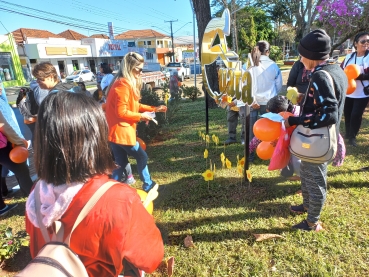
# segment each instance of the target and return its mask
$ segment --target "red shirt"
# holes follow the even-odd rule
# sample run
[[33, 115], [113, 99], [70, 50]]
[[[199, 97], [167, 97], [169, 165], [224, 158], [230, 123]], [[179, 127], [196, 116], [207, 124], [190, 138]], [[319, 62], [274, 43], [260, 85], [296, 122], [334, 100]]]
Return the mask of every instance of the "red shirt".
[[[80, 223], [71, 236], [70, 247], [79, 257], [87, 269], [89, 276], [118, 276], [123, 270], [122, 260], [124, 259], [136, 267], [148, 273], [153, 272], [158, 266], [162, 260], [164, 253], [163, 241], [159, 230], [156, 226], [153, 218], [145, 209], [135, 189], [125, 184], [120, 183], [110, 188], [100, 199], [84, 220]], [[79, 213], [88, 200], [99, 187], [110, 179], [103, 174], [90, 179], [75, 196], [60, 220], [64, 223], [65, 237], [69, 234], [74, 223]], [[45, 243], [39, 228], [35, 227], [26, 216], [26, 229], [30, 236], [30, 250], [33, 259]]]

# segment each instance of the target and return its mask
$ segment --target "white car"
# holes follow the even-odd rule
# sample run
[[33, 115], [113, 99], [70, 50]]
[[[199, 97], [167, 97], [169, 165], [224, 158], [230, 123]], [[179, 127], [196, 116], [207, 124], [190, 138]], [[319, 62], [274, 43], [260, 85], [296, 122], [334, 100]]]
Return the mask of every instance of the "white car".
[[96, 78], [94, 74], [89, 70], [86, 69], [82, 70], [77, 70], [75, 71], [70, 75], [66, 77], [66, 81], [67, 83], [76, 82], [82, 82], [91, 81], [95, 81]]

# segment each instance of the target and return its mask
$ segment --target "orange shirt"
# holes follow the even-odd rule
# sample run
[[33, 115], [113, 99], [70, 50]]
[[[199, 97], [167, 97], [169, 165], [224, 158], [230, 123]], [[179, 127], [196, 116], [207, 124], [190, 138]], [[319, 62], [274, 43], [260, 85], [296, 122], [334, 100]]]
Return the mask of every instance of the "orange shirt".
[[[124, 184], [119, 183], [110, 188], [100, 199], [86, 217], [78, 226], [72, 234], [70, 247], [79, 257], [85, 266], [90, 277], [105, 277], [118, 276], [123, 268], [122, 261], [124, 259], [136, 267], [149, 273], [155, 270], [162, 260], [164, 253], [163, 241], [159, 230], [156, 226], [153, 218], [146, 210], [142, 204], [136, 190]], [[105, 174], [90, 179], [75, 196], [61, 219], [65, 229], [65, 238], [69, 233], [79, 213], [97, 188], [109, 180]], [[26, 229], [30, 236], [30, 250], [33, 259], [42, 247], [44, 242], [40, 229], [35, 227], [26, 216]]]
[[108, 140], [115, 143], [125, 145], [136, 145], [136, 125], [140, 120], [140, 112], [150, 111], [151, 112], [155, 111], [155, 107], [141, 104], [139, 103], [139, 99], [131, 86], [125, 78], [120, 78], [115, 81], [109, 92], [106, 103], [106, 117], [109, 129], [109, 133]]

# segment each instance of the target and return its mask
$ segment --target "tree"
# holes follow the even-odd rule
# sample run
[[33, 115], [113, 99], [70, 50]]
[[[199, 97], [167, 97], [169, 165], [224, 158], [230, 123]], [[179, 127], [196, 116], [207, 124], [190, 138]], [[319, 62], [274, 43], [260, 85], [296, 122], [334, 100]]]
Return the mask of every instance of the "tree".
[[[199, 0], [192, 0], [197, 22], [198, 29], [199, 43], [200, 51], [199, 53], [201, 58], [201, 51], [202, 39], [207, 25], [211, 19], [211, 14], [210, 5], [209, 1]], [[212, 66], [208, 67], [208, 75], [207, 73], [209, 85], [213, 90], [219, 91], [218, 76], [215, 62]], [[208, 103], [208, 107], [212, 108], [217, 106], [214, 99], [212, 99], [208, 93], [204, 91]]]
[[369, 24], [368, 18], [369, 10], [369, 5], [368, 0], [322, 0], [320, 4], [316, 8], [319, 14], [318, 20], [321, 27], [333, 31], [333, 38], [336, 34], [340, 37], [337, 41], [333, 41], [332, 51], [343, 43], [348, 39], [351, 38], [359, 32], [369, 30]]
[[256, 0], [255, 5], [259, 7], [262, 7], [276, 24], [278, 27], [282, 24], [292, 24], [293, 22], [296, 32], [296, 40], [298, 41], [309, 32], [313, 23], [316, 19], [318, 13], [314, 6], [319, 5], [322, 0]]

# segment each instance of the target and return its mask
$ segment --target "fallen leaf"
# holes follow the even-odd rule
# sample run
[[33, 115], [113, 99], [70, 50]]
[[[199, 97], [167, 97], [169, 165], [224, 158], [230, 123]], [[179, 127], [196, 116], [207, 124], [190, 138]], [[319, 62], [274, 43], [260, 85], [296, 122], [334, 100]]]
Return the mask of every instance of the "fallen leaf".
[[174, 257], [170, 257], [169, 259], [168, 257], [167, 264], [167, 269], [168, 277], [172, 277], [174, 270]]
[[261, 241], [269, 239], [277, 238], [281, 238], [284, 239], [284, 237], [280, 235], [276, 234], [253, 234], [258, 242]]
[[184, 246], [187, 248], [191, 247], [195, 247], [195, 246], [194, 244], [191, 236], [187, 235], [187, 236], [184, 240]]

